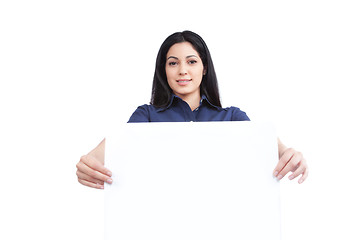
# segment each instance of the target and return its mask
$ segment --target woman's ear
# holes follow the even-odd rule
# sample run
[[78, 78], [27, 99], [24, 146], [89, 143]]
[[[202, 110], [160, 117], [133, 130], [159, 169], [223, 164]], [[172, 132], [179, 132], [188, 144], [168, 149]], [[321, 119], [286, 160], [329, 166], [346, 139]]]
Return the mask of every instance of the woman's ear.
[[205, 67], [204, 66], [203, 75], [206, 75], [207, 71], [207, 68]]

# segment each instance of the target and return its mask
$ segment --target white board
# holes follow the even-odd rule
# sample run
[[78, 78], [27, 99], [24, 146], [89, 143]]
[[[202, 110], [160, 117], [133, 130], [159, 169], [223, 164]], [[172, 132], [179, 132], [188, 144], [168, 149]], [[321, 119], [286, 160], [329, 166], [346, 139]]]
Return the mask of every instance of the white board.
[[277, 240], [281, 239], [280, 224], [280, 198], [278, 181], [271, 176], [278, 160], [276, 131], [268, 124], [249, 122], [197, 122], [195, 123], [143, 123], [123, 124], [106, 138], [105, 164], [113, 173], [113, 185], [105, 185], [105, 240], [128, 240], [132, 239], [181, 240], [258, 239]]

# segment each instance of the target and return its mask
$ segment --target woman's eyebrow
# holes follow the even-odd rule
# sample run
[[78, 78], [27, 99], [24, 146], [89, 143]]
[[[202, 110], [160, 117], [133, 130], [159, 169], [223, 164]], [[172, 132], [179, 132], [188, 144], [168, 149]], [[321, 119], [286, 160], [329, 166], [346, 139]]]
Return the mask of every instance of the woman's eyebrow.
[[[178, 60], [178, 58], [174, 56], [170, 56], [166, 59], [169, 60], [170, 58], [174, 58], [174, 59]], [[194, 55], [190, 55], [188, 56], [185, 57], [188, 58], [194, 57], [198, 58], [198, 56]]]
[[169, 60], [171, 58], [173, 58], [177, 60], [178, 60], [178, 58], [173, 56], [170, 56], [166, 59]]

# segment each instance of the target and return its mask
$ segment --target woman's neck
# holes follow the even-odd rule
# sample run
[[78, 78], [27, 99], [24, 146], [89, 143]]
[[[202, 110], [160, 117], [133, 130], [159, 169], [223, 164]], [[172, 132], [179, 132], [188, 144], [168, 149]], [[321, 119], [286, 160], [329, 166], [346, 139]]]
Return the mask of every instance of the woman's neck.
[[193, 111], [197, 108], [199, 107], [201, 97], [199, 92], [198, 94], [184, 95], [178, 95], [178, 97], [179, 97], [188, 104], [192, 111]]

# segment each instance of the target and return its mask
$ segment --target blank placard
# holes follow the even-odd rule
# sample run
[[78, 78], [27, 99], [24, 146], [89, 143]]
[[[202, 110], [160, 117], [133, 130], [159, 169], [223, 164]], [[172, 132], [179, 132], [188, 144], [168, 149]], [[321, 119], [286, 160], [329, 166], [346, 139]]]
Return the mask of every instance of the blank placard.
[[105, 165], [113, 172], [113, 184], [105, 186], [105, 240], [142, 240], [146, 239], [167, 240], [204, 240], [237, 239], [277, 240], [281, 239], [280, 222], [280, 197], [278, 181], [271, 176], [278, 160], [276, 133], [271, 124], [248, 122], [197, 122], [195, 123], [142, 123], [124, 124], [113, 130], [106, 139]]

